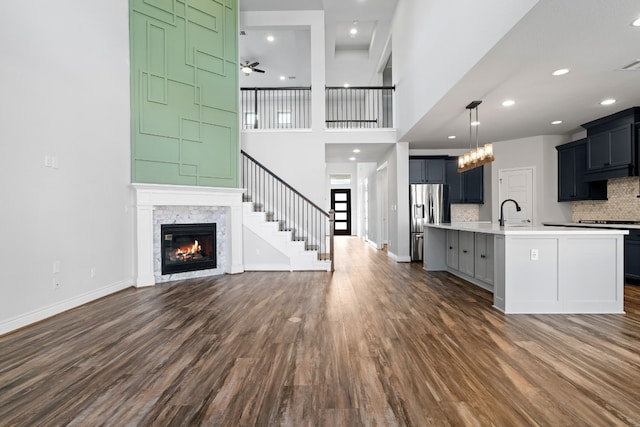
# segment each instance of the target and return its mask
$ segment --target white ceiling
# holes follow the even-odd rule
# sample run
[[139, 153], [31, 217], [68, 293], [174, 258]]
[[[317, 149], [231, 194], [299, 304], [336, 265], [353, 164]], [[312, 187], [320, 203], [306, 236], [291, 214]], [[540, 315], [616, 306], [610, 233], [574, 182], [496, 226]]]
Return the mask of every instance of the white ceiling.
[[[259, 61], [257, 68], [265, 71], [265, 73], [252, 73], [247, 76], [239, 70], [239, 82], [241, 87], [274, 87], [309, 86], [311, 81], [310, 59], [310, 32], [308, 28], [290, 29], [260, 27], [256, 28], [244, 27], [245, 35], [239, 35], [239, 58], [242, 63]], [[273, 36], [274, 42], [268, 42], [267, 36]], [[281, 76], [285, 76], [285, 80], [280, 80]]]
[[[356, 157], [358, 162], [375, 162], [381, 158], [386, 153], [391, 150], [394, 144], [384, 143], [327, 143], [325, 146], [325, 162], [330, 163], [340, 163], [349, 162], [351, 157]], [[357, 153], [352, 152], [354, 149], [361, 150]]]
[[[239, 0], [240, 11], [321, 10], [325, 10], [325, 78], [327, 86], [340, 86], [348, 82], [351, 86], [381, 84], [378, 68], [389, 36], [391, 21], [397, 0]], [[239, 45], [240, 60], [260, 61], [260, 67], [267, 72], [263, 75], [252, 74], [249, 78], [240, 73], [240, 85], [245, 87], [307, 85], [304, 81], [310, 81], [310, 74], [303, 75], [305, 69], [299, 62], [310, 63], [310, 45], [297, 45], [277, 39], [272, 43], [267, 42], [265, 30], [280, 30], [281, 37], [296, 41], [297, 34], [285, 35], [289, 29], [247, 28], [241, 23], [241, 29], [246, 32], [248, 36], [240, 36]], [[296, 76], [295, 84], [278, 80], [283, 73]], [[348, 31], [355, 26], [358, 30], [357, 35], [352, 37]], [[298, 71], [285, 72], [280, 70], [295, 70], [298, 66]], [[273, 64], [278, 64], [279, 68], [275, 69]], [[312, 72], [307, 68], [307, 73]]]
[[[640, 71], [618, 71], [623, 67], [640, 59], [640, 28], [630, 26], [631, 22], [640, 16], [640, 1], [636, 0], [540, 0], [538, 4], [432, 109], [402, 139], [410, 142], [410, 148], [468, 147], [469, 123], [468, 112], [464, 107], [475, 98], [484, 102], [479, 106], [481, 142], [503, 141], [538, 135], [555, 134], [574, 134], [582, 130], [581, 124], [633, 106], [640, 105]], [[570, 68], [570, 73], [556, 78], [550, 74], [558, 68]], [[599, 104], [605, 98], [617, 98], [616, 104], [605, 107]], [[508, 98], [517, 103], [508, 109], [500, 104]], [[551, 125], [553, 120], [563, 120], [561, 125]], [[459, 136], [453, 141], [446, 139], [450, 134]]]
[[[640, 105], [640, 71], [619, 71], [623, 67], [640, 59], [640, 29], [629, 24], [640, 16], [640, 0], [540, 0], [529, 13], [410, 130], [400, 139], [409, 142], [411, 149], [444, 148], [464, 148], [468, 146], [469, 126], [467, 104], [475, 99], [484, 101], [479, 108], [480, 122], [480, 142], [494, 142], [548, 134], [572, 135], [582, 130], [581, 124], [633, 106]], [[389, 37], [390, 24], [397, 0], [240, 0], [240, 10], [325, 10], [327, 85], [356, 84], [381, 84], [374, 81], [385, 59], [383, 53]], [[354, 20], [373, 24], [374, 29], [365, 36], [369, 38], [369, 52], [364, 56], [362, 46], [340, 48], [340, 37], [336, 36], [337, 28], [345, 28]], [[554, 78], [550, 73], [559, 68], [570, 68], [570, 74]], [[603, 107], [598, 102], [610, 97], [618, 100], [613, 106]], [[509, 109], [500, 105], [505, 99], [512, 99], [517, 103]], [[338, 149], [338, 143], [327, 148], [327, 159], [334, 158], [331, 150]], [[269, 60], [266, 56], [254, 58], [267, 68]], [[561, 125], [550, 125], [552, 120], [563, 120]], [[450, 135], [457, 135], [457, 140], [446, 139]], [[240, 51], [242, 58], [244, 45], [241, 40]], [[291, 56], [300, 59], [300, 53]], [[446, 40], [442, 44], [446, 50]]]

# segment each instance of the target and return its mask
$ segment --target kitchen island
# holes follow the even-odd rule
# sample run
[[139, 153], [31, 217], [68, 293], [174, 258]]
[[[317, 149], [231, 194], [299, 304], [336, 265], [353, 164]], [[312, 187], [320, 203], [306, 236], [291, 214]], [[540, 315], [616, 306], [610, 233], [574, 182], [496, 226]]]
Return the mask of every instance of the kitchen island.
[[479, 222], [446, 224], [425, 224], [424, 243], [424, 268], [428, 271], [447, 271], [493, 292], [494, 296], [494, 307], [506, 313], [623, 313], [624, 275], [624, 236], [627, 230], [539, 226], [511, 226], [501, 227], [496, 224]]

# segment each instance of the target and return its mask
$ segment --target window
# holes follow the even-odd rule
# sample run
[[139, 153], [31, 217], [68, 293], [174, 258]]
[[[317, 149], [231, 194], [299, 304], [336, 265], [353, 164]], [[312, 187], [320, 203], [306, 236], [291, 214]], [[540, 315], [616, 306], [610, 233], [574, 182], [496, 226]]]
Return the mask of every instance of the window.
[[258, 118], [258, 116], [253, 112], [245, 112], [244, 115], [244, 124], [253, 127], [253, 125], [257, 122]]
[[331, 174], [330, 177], [330, 184], [331, 186], [344, 185], [350, 185], [351, 183], [351, 175], [349, 174]]
[[278, 125], [290, 125], [291, 123], [291, 112], [278, 112], [277, 115]]

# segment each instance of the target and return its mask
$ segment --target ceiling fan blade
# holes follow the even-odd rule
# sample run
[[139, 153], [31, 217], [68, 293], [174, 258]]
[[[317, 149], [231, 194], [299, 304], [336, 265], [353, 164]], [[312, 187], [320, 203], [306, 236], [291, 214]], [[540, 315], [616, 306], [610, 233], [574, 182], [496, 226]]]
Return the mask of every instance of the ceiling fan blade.
[[256, 72], [261, 73], [265, 73], [265, 71], [260, 69], [253, 68], [253, 71]]
[[254, 63], [247, 65], [252, 68], [260, 64], [258, 63], [260, 62], [252, 62]]

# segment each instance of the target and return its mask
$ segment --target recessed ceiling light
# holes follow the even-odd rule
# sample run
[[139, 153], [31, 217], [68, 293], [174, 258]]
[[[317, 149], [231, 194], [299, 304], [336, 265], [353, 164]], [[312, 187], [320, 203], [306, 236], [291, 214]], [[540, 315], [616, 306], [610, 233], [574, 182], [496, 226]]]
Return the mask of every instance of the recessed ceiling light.
[[631, 25], [635, 27], [640, 27], [640, 18], [639, 18], [634, 21], [633, 21]]
[[502, 106], [509, 107], [514, 105], [515, 103], [515, 101], [513, 100], [504, 100], [506, 101], [502, 102]]
[[473, 121], [469, 124], [471, 124], [471, 126], [476, 126], [480, 125], [480, 122], [478, 121]]
[[606, 99], [600, 102], [601, 105], [606, 106], [614, 104], [617, 101], [614, 99]]
[[350, 161], [354, 161], [357, 159], [354, 157], [350, 157], [349, 159]]
[[448, 139], [456, 139], [456, 136], [455, 135], [452, 135], [448, 136]]
[[360, 149], [353, 149], [353, 153], [360, 153]]
[[278, 78], [282, 81], [283, 81], [287, 78], [283, 75], [282, 75]]
[[352, 35], [356, 35], [358, 32], [357, 28], [354, 27], [350, 29], [350, 34]]
[[552, 121], [551, 124], [555, 125], [563, 123], [563, 121], [561, 120], [554, 120], [556, 121]]
[[563, 68], [564, 69], [559, 69], [554, 71], [552, 74], [554, 76], [559, 76], [567, 74], [569, 71], [569, 69]]
[[349, 88], [350, 84], [349, 86], [349, 83], [345, 83], [343, 86], [345, 87], [343, 88]]
[[270, 35], [268, 37], [267, 35], [267, 39], [269, 42], [273, 42], [275, 40], [274, 36]]

